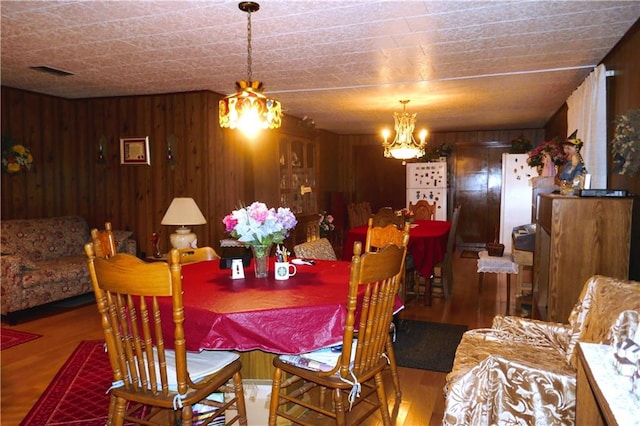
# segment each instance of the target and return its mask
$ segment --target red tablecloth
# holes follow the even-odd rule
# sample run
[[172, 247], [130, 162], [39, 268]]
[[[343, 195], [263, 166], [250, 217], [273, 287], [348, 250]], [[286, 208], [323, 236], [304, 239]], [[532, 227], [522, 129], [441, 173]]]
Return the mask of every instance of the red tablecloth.
[[[315, 265], [296, 265], [298, 274], [285, 281], [276, 281], [273, 277], [273, 259], [271, 259], [269, 278], [255, 279], [252, 266], [245, 269], [245, 279], [231, 279], [231, 269], [219, 270], [219, 261], [201, 262], [182, 266], [184, 315], [187, 350], [213, 349], [247, 351], [256, 349], [279, 354], [291, 354], [307, 352], [342, 341], [343, 329], [346, 316], [346, 304], [350, 271], [350, 262], [317, 260]], [[163, 324], [170, 324], [171, 300], [161, 300]], [[398, 300], [396, 308], [401, 310], [402, 306]]]
[[[429, 277], [432, 274], [434, 265], [444, 259], [449, 231], [451, 227], [451, 222], [445, 221], [415, 220], [412, 224], [408, 249], [412, 257], [417, 270], [425, 277]], [[343, 260], [350, 260], [353, 255], [353, 246], [355, 241], [361, 241], [364, 247], [368, 225], [353, 228], [349, 230], [343, 246]]]

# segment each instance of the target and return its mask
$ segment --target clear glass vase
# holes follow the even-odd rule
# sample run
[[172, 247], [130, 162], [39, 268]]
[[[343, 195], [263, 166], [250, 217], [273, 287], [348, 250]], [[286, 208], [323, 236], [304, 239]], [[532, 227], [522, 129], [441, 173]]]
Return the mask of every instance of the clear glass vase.
[[251, 249], [253, 254], [253, 258], [254, 268], [256, 278], [264, 278], [268, 277], [269, 269], [268, 260], [271, 252], [272, 244], [267, 244], [265, 245], [251, 245]]

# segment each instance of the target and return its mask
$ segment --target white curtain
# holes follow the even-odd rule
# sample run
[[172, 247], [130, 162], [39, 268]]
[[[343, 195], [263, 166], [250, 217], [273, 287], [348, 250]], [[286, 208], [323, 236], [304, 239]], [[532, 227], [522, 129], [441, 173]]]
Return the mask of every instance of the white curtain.
[[584, 144], [581, 152], [587, 171], [591, 176], [591, 188], [607, 188], [607, 174], [606, 165], [607, 161], [606, 120], [606, 70], [604, 65], [599, 65], [587, 76], [583, 82], [572, 94], [567, 100], [568, 110], [567, 116], [568, 136], [577, 129], [577, 137], [582, 140]]

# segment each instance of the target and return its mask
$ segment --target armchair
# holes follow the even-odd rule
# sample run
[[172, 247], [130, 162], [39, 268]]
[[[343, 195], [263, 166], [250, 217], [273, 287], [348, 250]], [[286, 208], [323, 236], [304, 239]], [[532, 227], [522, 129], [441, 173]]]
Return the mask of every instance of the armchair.
[[575, 425], [576, 381], [577, 364], [576, 357], [577, 342], [585, 342], [611, 344], [613, 338], [611, 328], [622, 311], [631, 310], [640, 311], [640, 283], [601, 276], [593, 276], [585, 283], [578, 301], [570, 315], [568, 324], [554, 323], [509, 316], [495, 316], [491, 329], [477, 329], [466, 332], [457, 349], [452, 371], [448, 374], [444, 391], [446, 400], [443, 425], [528, 424], [547, 425], [556, 424]]

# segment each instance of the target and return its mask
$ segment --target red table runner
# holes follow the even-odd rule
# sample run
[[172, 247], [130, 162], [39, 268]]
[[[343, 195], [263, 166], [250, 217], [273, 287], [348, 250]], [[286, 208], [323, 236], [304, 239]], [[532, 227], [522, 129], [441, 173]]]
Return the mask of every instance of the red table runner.
[[[408, 250], [411, 254], [416, 268], [424, 277], [428, 277], [432, 274], [434, 265], [444, 259], [449, 231], [451, 227], [451, 222], [447, 221], [415, 220], [411, 225]], [[364, 225], [349, 230], [343, 246], [343, 260], [350, 260], [353, 255], [353, 244], [357, 241], [361, 241], [364, 247], [368, 226]]]

